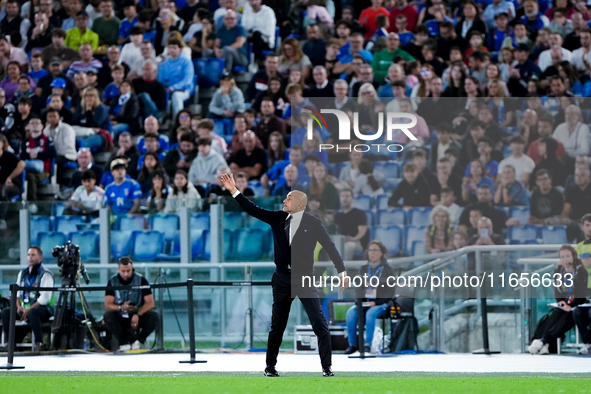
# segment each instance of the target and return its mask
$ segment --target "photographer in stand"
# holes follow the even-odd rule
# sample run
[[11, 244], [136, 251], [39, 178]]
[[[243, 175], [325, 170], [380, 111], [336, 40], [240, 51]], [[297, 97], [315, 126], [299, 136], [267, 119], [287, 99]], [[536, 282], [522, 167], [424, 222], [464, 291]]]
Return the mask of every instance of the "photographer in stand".
[[[17, 295], [17, 319], [24, 321], [28, 321], [31, 327], [34, 338], [33, 351], [43, 350], [44, 346], [42, 340], [42, 323], [48, 321], [53, 314], [53, 309], [54, 299], [51, 291], [19, 291]], [[31, 246], [28, 251], [27, 259], [28, 261], [28, 267], [19, 272], [16, 283], [22, 287], [53, 287], [54, 283], [53, 274], [42, 266], [43, 252], [39, 246]], [[1, 313], [2, 322], [5, 338], [8, 338], [9, 332], [10, 308], [4, 308]], [[17, 343], [22, 341], [22, 338], [15, 338]]]
[[[118, 273], [110, 278], [107, 287], [126, 286], [147, 286], [144, 288], [135, 290], [106, 290], [105, 299], [105, 313], [103, 319], [112, 336], [112, 349], [120, 349], [118, 351], [139, 350], [148, 337], [157, 327], [159, 320], [159, 316], [155, 310], [155, 301], [147, 280], [133, 270], [132, 261], [129, 257], [121, 257], [118, 262]], [[128, 333], [131, 328], [132, 334]]]

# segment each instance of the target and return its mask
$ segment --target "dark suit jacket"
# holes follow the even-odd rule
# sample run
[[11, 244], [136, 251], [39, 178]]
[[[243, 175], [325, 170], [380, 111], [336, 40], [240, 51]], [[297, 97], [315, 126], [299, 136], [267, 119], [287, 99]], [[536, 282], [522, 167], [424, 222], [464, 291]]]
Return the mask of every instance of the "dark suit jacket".
[[339, 273], [345, 271], [344, 263], [336, 248], [320, 219], [308, 213], [304, 213], [300, 224], [292, 240], [292, 246], [290, 246], [285, 232], [285, 225], [288, 212], [277, 210], [273, 211], [265, 209], [259, 207], [240, 193], [235, 199], [248, 214], [270, 225], [273, 233], [274, 245], [274, 258], [277, 271], [289, 275], [288, 264], [292, 269], [292, 279], [306, 275], [313, 276], [314, 252], [317, 241], [321, 244], [328, 254]]

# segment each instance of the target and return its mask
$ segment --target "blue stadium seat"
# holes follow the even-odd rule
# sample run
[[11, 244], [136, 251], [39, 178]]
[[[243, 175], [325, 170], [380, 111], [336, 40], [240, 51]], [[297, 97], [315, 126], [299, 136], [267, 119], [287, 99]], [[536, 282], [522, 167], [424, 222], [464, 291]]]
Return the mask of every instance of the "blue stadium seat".
[[210, 217], [209, 213], [192, 213], [190, 219], [190, 225], [191, 229], [206, 229], [210, 228]]
[[515, 226], [507, 228], [507, 235], [512, 244], [523, 244], [529, 240], [534, 240], [538, 238], [538, 228], [533, 225], [527, 225], [525, 226]]
[[[190, 233], [192, 238], [190, 240], [191, 244], [191, 248], [192, 260], [198, 260], [202, 254], [203, 250], [203, 241], [202, 236], [204, 229], [191, 229]], [[172, 246], [169, 254], [161, 254], [159, 257], [160, 260], [165, 260], [176, 261], [180, 260], [180, 231], [176, 231], [173, 238], [172, 242]]]
[[178, 215], [172, 214], [160, 214], [156, 215], [152, 215], [150, 218], [151, 222], [151, 229], [162, 232], [164, 236], [164, 241], [172, 241], [174, 238], [176, 233], [179, 228], [179, 223], [180, 221]]
[[425, 233], [427, 226], [422, 226], [410, 225], [405, 228], [405, 254], [412, 255], [413, 247], [413, 243], [416, 241], [424, 241], [425, 237]]
[[244, 218], [242, 212], [225, 212], [223, 220], [223, 228], [228, 229], [233, 231], [239, 229], [243, 227]]
[[335, 170], [334, 176], [338, 178], [340, 175], [340, 173], [345, 166], [351, 162], [342, 162], [340, 163], [336, 163], [334, 172]]
[[133, 231], [131, 239], [131, 258], [136, 261], [155, 261], [162, 252], [164, 245], [164, 238], [161, 232], [151, 230], [153, 231]]
[[198, 77], [198, 85], [202, 88], [209, 88], [218, 86], [224, 71], [225, 65], [225, 59], [211, 58], [199, 58], [194, 60], [194, 65], [195, 73]]
[[64, 202], [53, 202], [52, 207], [52, 215], [57, 217], [58, 216], [62, 216], [64, 211], [66, 207], [66, 203]]
[[385, 192], [393, 191], [396, 189], [403, 179], [401, 178], [391, 178], [384, 182], [382, 182], [382, 186]]
[[46, 232], [46, 233], [51, 231], [51, 218], [48, 216], [30, 216], [30, 240], [31, 244], [38, 244], [38, 234], [42, 232]]
[[378, 195], [376, 201], [376, 209], [379, 210], [383, 210], [388, 209], [388, 205], [387, 205], [389, 197], [388, 195], [384, 194], [380, 195]]
[[399, 208], [394, 209], [379, 210], [377, 214], [377, 224], [382, 225], [397, 225], [401, 226], [405, 225], [406, 221], [406, 214], [404, 210]]
[[540, 229], [540, 236], [542, 240], [542, 244], [567, 244], [568, 242], [566, 230], [566, 226], [545, 226]]
[[387, 247], [390, 252], [390, 256], [396, 256], [401, 252], [402, 246], [402, 238], [403, 232], [400, 226], [392, 225], [390, 226], [374, 226], [374, 234], [375, 238], [383, 243]]
[[111, 230], [111, 257], [115, 260], [125, 256], [129, 256], [130, 254], [132, 231], [127, 231]]
[[[228, 229], [224, 229], [224, 237], [222, 247], [225, 261], [230, 260], [232, 256], [233, 244], [233, 231]], [[211, 249], [210, 230], [208, 229], [203, 231], [203, 252], [201, 257], [206, 260], [211, 260]]]
[[430, 218], [430, 214], [432, 210], [432, 207], [414, 207], [409, 212], [409, 223], [415, 226], [426, 226], [431, 224]]
[[355, 198], [353, 205], [356, 208], [362, 210], [368, 210], [372, 208], [372, 199], [370, 196], [364, 195], [360, 195]]
[[55, 229], [57, 232], [61, 232], [67, 235], [74, 232], [78, 231], [77, 225], [85, 223], [84, 217], [80, 216], [59, 216], [55, 218]]
[[400, 178], [400, 164], [395, 161], [376, 161], [374, 164], [374, 169], [380, 172], [387, 178]]
[[510, 217], [518, 220], [522, 226], [527, 225], [530, 214], [530, 210], [529, 206], [514, 206], [516, 207], [511, 207], [511, 212]]
[[424, 241], [420, 241], [416, 240], [415, 242], [414, 240], [411, 250], [411, 255], [414, 256], [419, 256], [426, 255], [427, 253], [425, 249]]
[[246, 219], [246, 227], [250, 228], [257, 229], [265, 230], [270, 229], [270, 225], [256, 218], [249, 215], [248, 215]]
[[141, 231], [145, 229], [145, 215], [122, 215], [117, 217], [117, 222], [116, 227], [118, 230], [133, 231]]
[[241, 228], [235, 231], [235, 250], [234, 258], [243, 261], [255, 261], [260, 259], [263, 255], [265, 251], [265, 243], [264, 238], [267, 233], [268, 232], [260, 229]]
[[95, 231], [86, 230], [84, 231], [73, 232], [71, 235], [71, 240], [73, 244], [79, 245], [81, 258], [84, 260], [91, 259], [97, 259], [99, 256], [99, 233]]
[[40, 232], [38, 235], [38, 244], [43, 252], [44, 256], [52, 256], [52, 251], [54, 247], [60, 245], [64, 245], [67, 239], [66, 234], [59, 232]]

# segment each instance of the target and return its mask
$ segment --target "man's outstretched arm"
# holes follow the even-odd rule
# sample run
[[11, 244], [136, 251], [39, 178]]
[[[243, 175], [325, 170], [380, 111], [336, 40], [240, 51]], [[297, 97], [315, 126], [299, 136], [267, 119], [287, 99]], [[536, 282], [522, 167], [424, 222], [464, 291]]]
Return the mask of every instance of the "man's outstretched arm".
[[223, 174], [221, 178], [223, 185], [232, 195], [235, 199], [238, 204], [250, 215], [266, 223], [270, 224], [274, 216], [272, 211], [262, 208], [258, 206], [243, 195], [240, 192], [237, 188], [232, 174]]

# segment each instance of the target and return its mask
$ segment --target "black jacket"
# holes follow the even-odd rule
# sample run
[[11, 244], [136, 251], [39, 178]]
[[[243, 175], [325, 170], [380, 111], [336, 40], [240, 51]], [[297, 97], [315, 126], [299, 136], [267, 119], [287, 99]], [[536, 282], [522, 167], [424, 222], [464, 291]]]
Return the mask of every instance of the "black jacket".
[[115, 116], [115, 120], [119, 123], [127, 124], [132, 135], [137, 135], [140, 129], [139, 118], [139, 105], [137, 97], [135, 94], [131, 94], [131, 96], [125, 104], [121, 108], [118, 114], [115, 115], [114, 111], [118, 104], [119, 96], [116, 97], [111, 100], [110, 105], [109, 114]]
[[285, 231], [286, 219], [289, 213], [279, 210], [273, 211], [261, 208], [240, 193], [234, 200], [250, 215], [270, 225], [273, 233], [274, 247], [274, 259], [277, 271], [288, 275], [288, 264], [292, 269], [292, 279], [306, 275], [312, 277], [313, 271], [315, 246], [318, 241], [329, 255], [339, 273], [346, 270], [342, 259], [320, 219], [308, 213], [304, 213], [298, 229], [292, 239], [292, 245], [289, 244]]
[[558, 274], [562, 276], [563, 286], [554, 286], [556, 302], [565, 301], [569, 306], [574, 307], [586, 302], [587, 292], [588, 272], [579, 259], [575, 259], [574, 266], [572, 281], [573, 287], [572, 292], [569, 293], [568, 289], [569, 288], [563, 285], [568, 285], [568, 278], [564, 279], [565, 270], [563, 266], [559, 266], [555, 271], [553, 277], [555, 280]]

